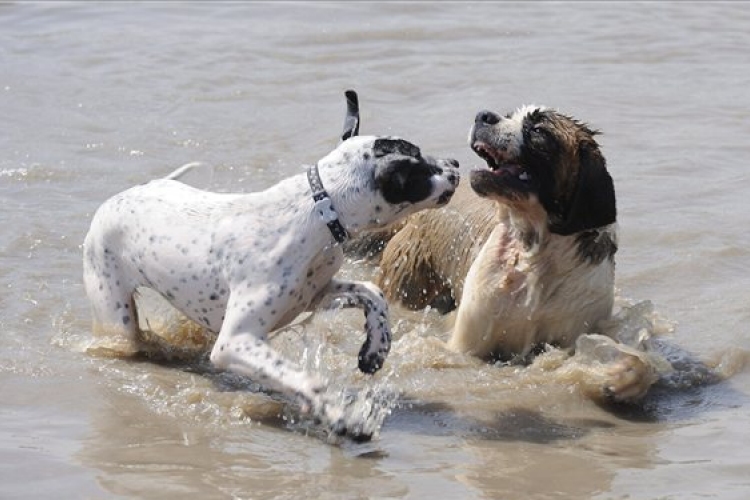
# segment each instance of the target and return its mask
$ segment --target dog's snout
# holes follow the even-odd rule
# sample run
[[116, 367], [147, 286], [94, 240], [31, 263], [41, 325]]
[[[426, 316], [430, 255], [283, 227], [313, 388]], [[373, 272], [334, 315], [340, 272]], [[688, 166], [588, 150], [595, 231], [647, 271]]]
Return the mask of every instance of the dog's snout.
[[454, 188], [458, 186], [460, 178], [459, 167], [459, 162], [454, 159], [450, 158], [445, 160], [447, 167], [443, 172], [447, 180]]
[[475, 123], [479, 124], [494, 125], [500, 122], [501, 118], [499, 115], [491, 111], [483, 110], [476, 114]]

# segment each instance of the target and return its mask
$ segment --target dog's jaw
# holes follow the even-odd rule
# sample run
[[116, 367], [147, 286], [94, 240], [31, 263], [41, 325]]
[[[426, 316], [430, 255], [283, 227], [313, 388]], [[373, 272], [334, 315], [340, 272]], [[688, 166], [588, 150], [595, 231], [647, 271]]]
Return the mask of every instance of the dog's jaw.
[[533, 174], [524, 164], [521, 158], [524, 142], [524, 120], [529, 114], [545, 108], [533, 106], [524, 106], [513, 113], [503, 117], [490, 112], [482, 112], [478, 114], [469, 134], [469, 145], [474, 152], [486, 162], [486, 166], [473, 169], [470, 178], [472, 187], [480, 196], [514, 202], [528, 197], [537, 188]]
[[549, 231], [559, 234], [568, 234], [604, 226], [615, 222], [614, 190], [604, 159], [594, 138], [597, 133], [584, 124], [549, 108], [526, 106], [504, 117], [489, 111], [478, 112], [469, 137], [469, 144], [473, 151], [487, 163], [486, 167], [474, 169], [471, 174], [471, 186], [478, 195], [498, 202], [513, 210], [529, 212], [533, 205], [539, 205], [547, 215]]

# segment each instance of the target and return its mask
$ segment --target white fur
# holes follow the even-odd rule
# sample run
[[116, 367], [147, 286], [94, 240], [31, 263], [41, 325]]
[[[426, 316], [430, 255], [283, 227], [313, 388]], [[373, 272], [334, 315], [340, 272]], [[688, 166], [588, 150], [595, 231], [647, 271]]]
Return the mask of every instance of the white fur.
[[[466, 277], [461, 304], [456, 314], [455, 327], [449, 342], [450, 348], [482, 357], [491, 356], [500, 346], [504, 352], [513, 352], [523, 359], [534, 346], [545, 343], [570, 347], [581, 333], [596, 331], [596, 325], [588, 323], [593, 318], [603, 320], [610, 316], [614, 298], [614, 262], [608, 259], [597, 265], [580, 264], [575, 238], [557, 235], [544, 231], [540, 236], [540, 242], [526, 249], [513, 234], [513, 225], [507, 221], [499, 224], [493, 231], [475, 259]], [[615, 238], [615, 225], [606, 230]]]
[[[523, 141], [523, 135], [522, 130], [524, 117], [530, 113], [536, 111], [543, 111], [549, 108], [543, 106], [529, 105], [523, 105], [515, 110], [510, 116], [504, 118], [501, 123], [497, 126], [497, 134], [499, 138], [504, 144], [505, 148], [505, 156], [517, 158], [519, 155]], [[474, 136], [475, 126], [471, 126], [469, 133], [469, 144]]]
[[[245, 194], [221, 194], [196, 189], [174, 180], [192, 167], [186, 166], [159, 180], [131, 188], [107, 200], [95, 214], [84, 244], [84, 284], [92, 306], [95, 333], [117, 337], [134, 352], [137, 348], [137, 318], [132, 294], [140, 286], [154, 288], [191, 319], [219, 334], [210, 357], [215, 366], [244, 374], [273, 389], [295, 397], [318, 417], [339, 432], [346, 431], [343, 412], [326, 397], [324, 384], [286, 361], [265, 342], [268, 333], [291, 322], [299, 314], [337, 297], [345, 297], [349, 303], [365, 310], [367, 339], [360, 354], [360, 368], [371, 373], [382, 366], [390, 346], [387, 305], [379, 289], [370, 283], [341, 281], [333, 278], [343, 261], [342, 248], [336, 245], [325, 222], [315, 213], [311, 190], [305, 174], [296, 175], [260, 192]], [[437, 206], [439, 197], [452, 193], [459, 180], [453, 163], [439, 159], [440, 172], [429, 178], [433, 189], [427, 198], [415, 204], [389, 205], [374, 184], [375, 168], [386, 160], [373, 158], [374, 136], [352, 137], [318, 162], [320, 176], [345, 229], [351, 234], [389, 224], [418, 210]]]
[[[559, 235], [548, 230], [549, 215], [535, 194], [510, 200], [490, 193], [489, 198], [497, 198], [498, 223], [489, 236], [467, 273], [452, 335], [449, 344], [453, 349], [484, 357], [505, 353], [513, 353], [521, 358], [526, 357], [534, 346], [546, 343], [569, 347], [583, 333], [595, 331], [598, 322], [610, 316], [614, 298], [614, 260], [608, 258], [596, 263], [586, 262], [579, 254], [579, 243], [575, 235]], [[512, 162], [520, 161], [525, 138], [523, 128], [525, 118], [532, 113], [549, 109], [537, 106], [522, 106], [510, 115], [488, 125], [480, 120], [471, 127], [469, 144], [476, 147], [477, 135], [492, 142], [493, 154]], [[597, 229], [617, 244], [616, 223]], [[480, 134], [477, 127], [482, 127], [484, 131]], [[492, 131], [489, 139], [487, 129]]]

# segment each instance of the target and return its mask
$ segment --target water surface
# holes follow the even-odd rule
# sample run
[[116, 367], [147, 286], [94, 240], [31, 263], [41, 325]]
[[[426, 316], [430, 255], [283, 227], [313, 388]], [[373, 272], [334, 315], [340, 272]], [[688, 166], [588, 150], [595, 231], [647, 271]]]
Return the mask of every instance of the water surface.
[[[557, 498], [746, 498], [750, 492], [750, 407], [747, 370], [750, 312], [750, 182], [746, 167], [750, 157], [750, 5], [745, 3], [211, 3], [21, 3], [0, 4], [0, 395], [0, 496], [4, 498]], [[296, 420], [294, 412], [245, 381], [212, 374], [202, 362], [163, 364], [98, 358], [81, 352], [90, 334], [89, 312], [81, 281], [81, 244], [95, 208], [112, 194], [168, 172], [187, 161], [201, 161], [215, 167], [208, 187], [224, 192], [262, 189], [326, 154], [336, 143], [344, 112], [343, 90], [355, 87], [362, 101], [362, 133], [402, 135], [433, 154], [457, 157], [465, 170], [478, 162], [465, 143], [475, 112], [487, 108], [505, 113], [527, 103], [555, 107], [603, 131], [600, 141], [616, 184], [621, 232], [617, 269], [618, 304], [638, 322], [731, 377], [716, 385], [657, 390], [642, 407], [619, 412], [593, 403], [577, 378], [565, 376], [564, 359], [553, 356], [526, 369], [490, 366], [444, 350], [433, 340], [446, 338], [438, 313], [393, 312], [395, 346], [384, 370], [370, 381], [356, 372], [355, 354], [362, 339], [358, 312], [322, 313], [307, 328], [290, 330], [275, 339], [280, 348], [343, 387], [389, 388], [405, 394], [371, 444], [330, 446]], [[368, 278], [374, 270], [363, 262], [348, 262], [343, 274]]]

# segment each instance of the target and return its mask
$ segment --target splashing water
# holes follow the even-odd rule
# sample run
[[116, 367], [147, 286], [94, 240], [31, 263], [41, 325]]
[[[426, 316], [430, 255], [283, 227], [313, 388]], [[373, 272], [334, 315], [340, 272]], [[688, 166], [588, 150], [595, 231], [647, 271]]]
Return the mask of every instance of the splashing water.
[[[463, 412], [496, 411], [509, 401], [521, 401], [533, 408], [581, 397], [604, 400], [607, 394], [601, 389], [612, 381], [612, 367], [623, 362], [652, 383], [675, 390], [720, 380], [731, 371], [725, 366], [722, 374], [667, 341], [666, 336], [674, 331], [674, 324], [657, 314], [651, 302], [623, 303], [600, 333], [580, 336], [574, 353], [549, 347], [528, 365], [489, 364], [468, 355], [448, 350], [445, 343], [449, 333], [447, 317], [432, 309], [415, 312], [392, 308], [393, 349], [383, 369], [372, 377], [359, 373], [356, 368], [357, 353], [363, 339], [361, 311], [336, 309], [305, 316], [270, 336], [269, 343], [288, 359], [297, 360], [300, 368], [328, 379], [330, 397], [346, 409], [346, 422], [359, 433], [377, 436], [392, 413], [407, 411], [411, 404], [446, 404]], [[315, 423], [314, 418], [300, 413], [298, 405], [273, 394], [265, 393], [259, 385], [231, 373], [217, 372], [210, 364], [207, 357], [215, 336], [186, 319], [152, 291], [144, 289], [137, 295], [143, 341], [149, 348], [147, 355], [159, 363], [123, 364], [118, 360], [103, 361], [100, 368], [119, 390], [138, 396], [158, 413], [198, 417], [216, 425], [251, 422], [284, 428], [341, 445], [345, 441]], [[72, 334], [70, 325], [61, 320], [70, 346], [84, 339]], [[641, 389], [632, 389], [631, 399], [642, 398]], [[736, 367], [739, 363], [724, 359], [724, 365]], [[87, 349], [106, 341], [87, 342]]]

